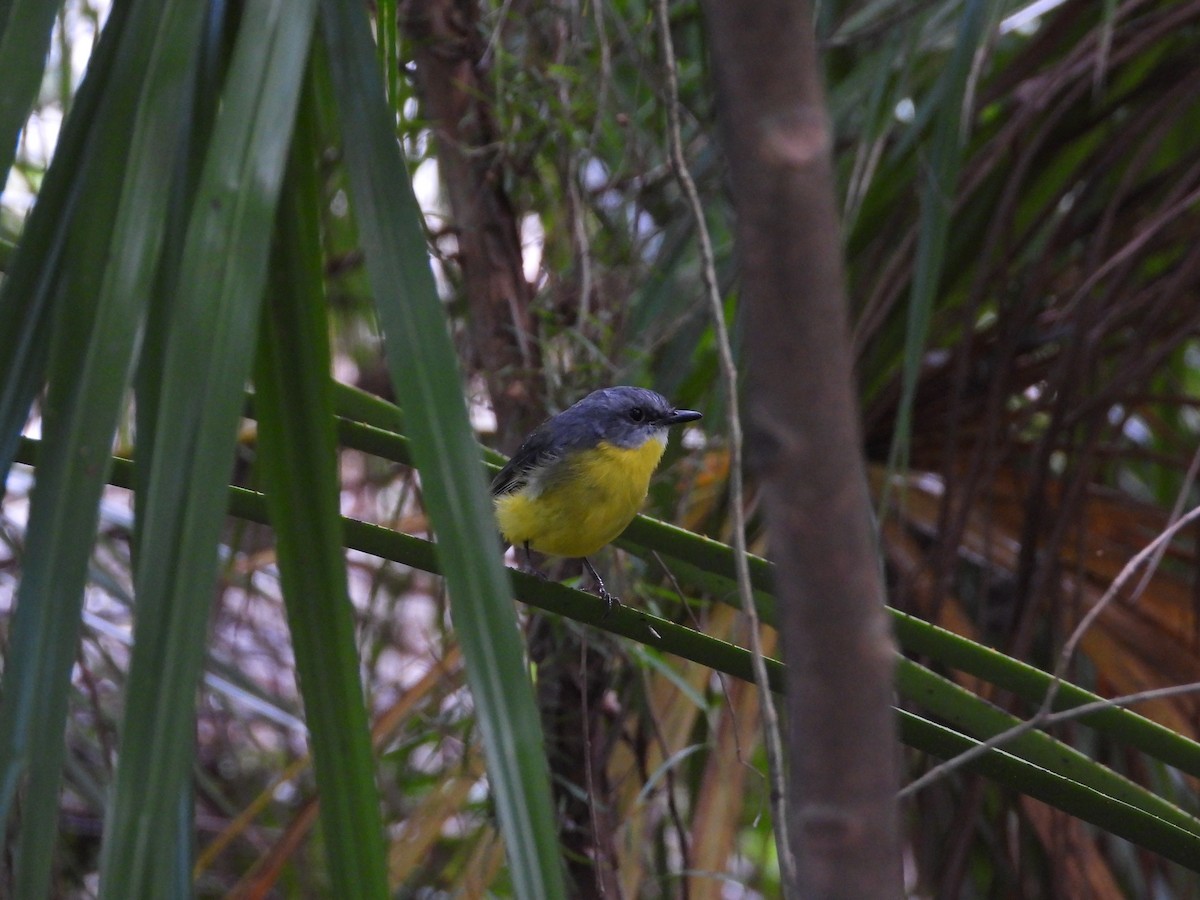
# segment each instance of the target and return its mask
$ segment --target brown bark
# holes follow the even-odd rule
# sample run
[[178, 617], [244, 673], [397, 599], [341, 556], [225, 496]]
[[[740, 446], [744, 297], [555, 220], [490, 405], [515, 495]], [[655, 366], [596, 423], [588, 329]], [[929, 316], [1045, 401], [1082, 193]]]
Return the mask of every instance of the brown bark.
[[417, 84], [426, 114], [434, 128], [440, 174], [451, 210], [468, 309], [469, 365], [486, 379], [498, 418], [500, 447], [511, 453], [538, 421], [545, 404], [540, 391], [541, 359], [530, 312], [533, 290], [524, 275], [518, 220], [502, 182], [499, 150], [505, 137], [498, 132], [490, 107], [491, 87], [482, 63], [485, 46], [478, 24], [479, 5], [468, 0], [408, 0], [401, 11], [404, 33], [412, 40]]
[[884, 612], [880, 565], [873, 536], [852, 373], [838, 223], [831, 163], [831, 128], [824, 108], [809, 3], [778, 0], [748, 4], [707, 0], [706, 11], [718, 85], [718, 105], [737, 215], [737, 240], [746, 317], [747, 459], [761, 482], [772, 557], [776, 564], [782, 647], [787, 664], [788, 817], [798, 872], [797, 895], [807, 898], [882, 898], [902, 895], [897, 813], [898, 755], [891, 702], [894, 650]]

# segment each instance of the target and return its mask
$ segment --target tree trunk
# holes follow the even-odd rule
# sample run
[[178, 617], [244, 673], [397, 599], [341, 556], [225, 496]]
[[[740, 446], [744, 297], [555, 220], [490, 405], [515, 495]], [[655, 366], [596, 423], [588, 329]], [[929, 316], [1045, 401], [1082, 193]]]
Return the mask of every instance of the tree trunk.
[[787, 664], [788, 818], [798, 873], [798, 896], [806, 898], [890, 898], [902, 895], [896, 800], [899, 760], [891, 702], [894, 651], [884, 610], [880, 564], [872, 528], [854, 387], [831, 159], [831, 126], [825, 112], [809, 4], [801, 2], [730, 3], [708, 0], [706, 10], [718, 86], [718, 106], [737, 215], [737, 237], [746, 327], [747, 460], [761, 482], [772, 557], [776, 564], [782, 647]]
[[533, 332], [530, 308], [533, 292], [524, 274], [518, 220], [503, 185], [499, 148], [504, 146], [490, 108], [491, 86], [481, 64], [486, 44], [479, 29], [479, 4], [457, 0], [409, 0], [402, 9], [404, 33], [413, 41], [417, 84], [425, 110], [434, 127], [440, 175], [451, 209], [468, 306], [469, 367], [484, 376], [497, 414], [500, 447], [513, 453], [523, 436], [539, 423], [542, 409], [540, 348]]

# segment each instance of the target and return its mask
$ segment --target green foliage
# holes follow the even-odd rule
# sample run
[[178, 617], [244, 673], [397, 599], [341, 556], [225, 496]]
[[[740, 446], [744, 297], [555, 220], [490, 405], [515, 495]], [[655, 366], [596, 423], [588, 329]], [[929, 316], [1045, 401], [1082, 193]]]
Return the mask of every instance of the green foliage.
[[[533, 896], [563, 891], [542, 737], [509, 599], [588, 625], [585, 659], [570, 658], [591, 717], [591, 782], [559, 786], [617, 817], [595, 866], [614, 865], [630, 896], [674, 896], [687, 872], [711, 870], [769, 895], [778, 885], [753, 734], [754, 708], [738, 691], [750, 662], [722, 602], [732, 597], [721, 440], [714, 427], [669, 452], [650, 504], [663, 521], [637, 520], [607, 564], [634, 602], [606, 620], [593, 596], [519, 574], [503, 579], [461, 384], [478, 414], [488, 373], [475, 366], [455, 213], [436, 192], [411, 192], [436, 166], [440, 146], [409, 72], [413, 50], [394, 2], [379, 3], [375, 48], [360, 4], [326, 2], [310, 55], [313, 3], [250, 2], [228, 22], [215, 6], [117, 0], [76, 93], [68, 79], [71, 35], [50, 32], [55, 4], [0, 0], [0, 142], [39, 199], [25, 223], [6, 207], [0, 240], [0, 466], [38, 463], [27, 523], [23, 466], [13, 469], [1, 530], [0, 591], [17, 595], [7, 627], [0, 727], [0, 816], [13, 834], [13, 894], [39, 897], [97, 869], [95, 841], [59, 839], [59, 821], [105, 822], [103, 893], [224, 893], [237, 887], [411, 894], [420, 888]], [[1190, 473], [1197, 438], [1196, 165], [1198, 3], [1069, 0], [1033, 26], [1014, 27], [1019, 2], [818, 2], [872, 489], [891, 498], [880, 529], [902, 662], [897, 685], [912, 771], [994, 736], [1040, 704], [1064, 639], [1128, 559], [1197, 496]], [[498, 139], [482, 153], [537, 266], [531, 310], [550, 409], [603, 382], [650, 383], [718, 422], [712, 333], [704, 317], [693, 226], [666, 166], [661, 63], [650, 8], [638, 1], [568, 7], [488, 3], [459, 50], [480, 74]], [[1069, 884], [1053, 840], [1066, 834], [1100, 884], [1186, 897], [1197, 853], [1195, 700], [1172, 697], [1137, 713], [1109, 708], [1017, 739], [956, 774], [904, 801], [921, 888], [978, 897], [1010, 875], [1031, 891]], [[1178, 540], [1136, 600], [1121, 595], [1088, 631], [1056, 710], [1143, 688], [1200, 679], [1190, 601], [1198, 555]], [[705, 202], [732, 329], [738, 331], [736, 269], [701, 9], [673, 4], [685, 149]], [[47, 171], [15, 137], [41, 84], [68, 111]], [[773, 621], [770, 565], [751, 565], [763, 619]], [[132, 527], [105, 480], [136, 490]], [[330, 339], [335, 370], [402, 405], [327, 379]], [[384, 867], [409, 841], [425, 851], [403, 871]], [[36, 459], [20, 433], [31, 415], [42, 433]], [[1082, 821], [1151, 851], [1137, 856]], [[312, 746], [315, 784], [295, 760]], [[1030, 796], [1068, 814], [1049, 821]], [[954, 857], [975, 873], [955, 882]]]
[[403, 169], [372, 55], [369, 23], [353, 3], [330, 0], [322, 11], [322, 32], [345, 139], [344, 147], [366, 263], [387, 340], [385, 348], [395, 390], [405, 409], [415, 462], [422, 474], [423, 499], [439, 535], [437, 550], [454, 603], [453, 611], [487, 757], [494, 802], [506, 841], [513, 884], [521, 897], [550, 898], [564, 895], [540, 726], [499, 555], [482, 550], [493, 537], [490, 502], [476, 465], [475, 442], [469, 426], [456, 362], [429, 266], [419, 210], [409, 179], [396, 177]]
[[381, 896], [387, 893], [386, 870], [372, 754], [359, 676], [353, 614], [347, 587], [338, 506], [339, 492], [328, 335], [321, 284], [316, 165], [317, 143], [311, 108], [301, 105], [278, 214], [269, 285], [255, 369], [256, 409], [261, 411], [257, 464], [275, 532], [284, 596], [312, 740], [332, 884], [337, 896]]

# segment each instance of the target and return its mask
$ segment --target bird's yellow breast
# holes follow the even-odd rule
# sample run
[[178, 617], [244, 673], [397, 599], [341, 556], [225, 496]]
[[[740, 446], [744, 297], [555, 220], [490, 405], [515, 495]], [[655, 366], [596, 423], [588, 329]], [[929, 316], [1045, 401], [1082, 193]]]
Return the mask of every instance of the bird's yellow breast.
[[602, 441], [593, 449], [578, 451], [556, 463], [556, 471], [541, 479], [535, 477], [521, 490], [495, 498], [496, 519], [505, 539], [516, 547], [527, 545], [538, 552], [565, 557], [586, 557], [612, 541], [625, 529], [640, 509], [646, 497], [650, 478], [665, 449], [665, 437], [651, 438], [635, 449], [625, 449]]

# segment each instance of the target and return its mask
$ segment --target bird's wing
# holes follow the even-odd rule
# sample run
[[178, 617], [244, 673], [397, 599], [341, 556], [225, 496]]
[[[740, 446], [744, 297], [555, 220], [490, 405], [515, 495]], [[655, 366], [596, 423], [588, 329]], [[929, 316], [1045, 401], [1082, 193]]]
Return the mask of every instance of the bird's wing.
[[530, 435], [514, 455], [493, 479], [490, 489], [493, 496], [512, 493], [520, 490], [528, 483], [530, 472], [552, 463], [561, 457], [561, 447], [556, 445], [548, 429], [539, 428]]

